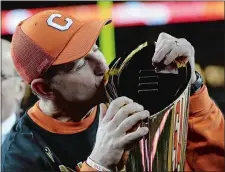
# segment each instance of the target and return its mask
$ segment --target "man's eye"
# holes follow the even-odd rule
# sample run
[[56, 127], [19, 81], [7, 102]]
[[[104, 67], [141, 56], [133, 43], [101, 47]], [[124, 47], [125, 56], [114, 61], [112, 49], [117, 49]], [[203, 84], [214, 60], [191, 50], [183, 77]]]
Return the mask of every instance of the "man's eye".
[[85, 67], [86, 61], [87, 60], [82, 60], [78, 63], [77, 68], [78, 69], [79, 69], [83, 67], [84, 65]]
[[96, 47], [93, 51], [95, 52], [101, 49], [98, 47]]

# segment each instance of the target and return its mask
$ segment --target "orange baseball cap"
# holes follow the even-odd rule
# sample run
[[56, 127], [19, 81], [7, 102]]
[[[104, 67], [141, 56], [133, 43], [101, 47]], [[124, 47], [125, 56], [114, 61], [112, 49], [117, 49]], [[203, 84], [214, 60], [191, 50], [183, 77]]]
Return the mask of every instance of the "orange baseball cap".
[[112, 21], [110, 19], [102, 20], [90, 20], [85, 22], [75, 18], [63, 12], [54, 10], [47, 10], [34, 15], [27, 19], [19, 23], [13, 36], [11, 46], [11, 52], [13, 59], [14, 64], [19, 74], [24, 80], [25, 82], [29, 83], [33, 80], [39, 77], [45, 73], [50, 66], [70, 62], [83, 57], [88, 54], [91, 49], [96, 41], [103, 27]]

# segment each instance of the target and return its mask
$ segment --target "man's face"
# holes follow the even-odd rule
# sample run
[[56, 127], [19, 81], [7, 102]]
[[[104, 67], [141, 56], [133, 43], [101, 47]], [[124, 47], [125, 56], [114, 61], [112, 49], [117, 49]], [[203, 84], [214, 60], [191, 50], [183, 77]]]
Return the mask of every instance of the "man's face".
[[21, 101], [18, 99], [22, 99], [24, 92], [20, 92], [20, 81], [19, 77], [15, 76], [15, 72], [13, 64], [10, 58], [10, 52], [8, 51], [4, 51], [3, 49], [2, 54], [2, 71], [1, 75], [2, 89], [1, 93], [2, 107], [2, 121], [6, 120], [6, 119], [18, 110], [19, 101]]
[[68, 64], [69, 68], [70, 68], [69, 71], [65, 72], [60, 72], [55, 76], [54, 76], [52, 80], [53, 85], [52, 83], [53, 90], [54, 90], [65, 100], [69, 102], [77, 102], [81, 103], [83, 102], [90, 101], [95, 98], [96, 98], [102, 94], [103, 90], [103, 81], [104, 73], [107, 72], [108, 68], [105, 59], [103, 55], [99, 50], [97, 45], [94, 45], [91, 50], [86, 57], [77, 60]]

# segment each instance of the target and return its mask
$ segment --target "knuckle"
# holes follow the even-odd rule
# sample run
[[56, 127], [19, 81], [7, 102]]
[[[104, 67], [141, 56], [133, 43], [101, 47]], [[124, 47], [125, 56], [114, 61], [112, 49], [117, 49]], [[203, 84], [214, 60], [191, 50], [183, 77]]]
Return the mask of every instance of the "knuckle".
[[131, 117], [127, 117], [129, 118], [125, 119], [123, 126], [124, 124], [124, 128], [127, 128], [133, 125], [133, 121]]
[[130, 100], [128, 97], [124, 96], [123, 97], [122, 95], [121, 100], [124, 101]]
[[137, 113], [136, 114], [134, 117], [134, 121], [138, 122], [139, 121], [144, 119], [148, 117], [150, 113], [148, 112], [150, 111], [145, 110]]
[[125, 96], [121, 96], [121, 98], [120, 96], [121, 100], [124, 100], [129, 99], [129, 98]]
[[128, 108], [125, 106], [121, 108], [120, 113], [120, 114], [127, 115], [129, 114], [129, 108]]
[[171, 37], [169, 34], [165, 32], [161, 32], [159, 36], [160, 39], [171, 39], [172, 35]]
[[150, 114], [151, 113], [147, 110], [144, 110], [143, 113], [145, 116], [149, 116]]
[[115, 106], [117, 103], [118, 99], [113, 100], [110, 104], [111, 106]]
[[143, 111], [140, 112], [135, 114], [133, 121], [138, 122], [138, 121], [143, 119], [144, 117], [145, 119], [146, 113]]
[[192, 46], [190, 42], [184, 38], [180, 38], [178, 41], [182, 43], [184, 45]]
[[131, 125], [131, 126], [136, 124], [140, 119], [140, 112], [136, 113], [135, 113], [131, 116], [129, 116], [129, 119], [128, 124]]
[[125, 96], [120, 97], [118, 98], [118, 102], [120, 105], [123, 104], [131, 102], [132, 100]]
[[184, 38], [180, 38], [179, 40], [185, 42], [189, 42]]
[[111, 102], [112, 107], [113, 106], [118, 107], [123, 103], [126, 98], [127, 97], [120, 97], [116, 99]]
[[144, 120], [149, 117], [149, 113], [147, 114], [146, 112], [144, 115], [143, 113], [141, 120]]
[[122, 96], [123, 97], [119, 97], [114, 100], [112, 100], [116, 103], [123, 101], [126, 97]]
[[137, 109], [143, 109], [145, 108], [141, 105], [135, 102], [133, 105], [133, 107], [135, 107]]
[[124, 105], [121, 109], [121, 113], [126, 113], [127, 114], [132, 113], [136, 111], [139, 111], [143, 109], [143, 106], [142, 106], [137, 103], [132, 103], [130, 104], [129, 104], [125, 106]]
[[162, 32], [158, 35], [161, 37], [165, 37], [167, 34], [168, 33]]

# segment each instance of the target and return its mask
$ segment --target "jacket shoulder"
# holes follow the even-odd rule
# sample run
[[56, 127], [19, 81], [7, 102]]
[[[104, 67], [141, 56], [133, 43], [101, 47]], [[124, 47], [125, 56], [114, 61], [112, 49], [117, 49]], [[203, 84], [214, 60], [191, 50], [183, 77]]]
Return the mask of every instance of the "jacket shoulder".
[[34, 137], [33, 133], [26, 124], [26, 120], [23, 116], [14, 126], [11, 131], [9, 135], [4, 142], [2, 146], [2, 170], [5, 171], [24, 171], [28, 170], [28, 169], [33, 171], [40, 170], [45, 165], [44, 163], [44, 159], [43, 152], [39, 146], [38, 145]]

